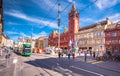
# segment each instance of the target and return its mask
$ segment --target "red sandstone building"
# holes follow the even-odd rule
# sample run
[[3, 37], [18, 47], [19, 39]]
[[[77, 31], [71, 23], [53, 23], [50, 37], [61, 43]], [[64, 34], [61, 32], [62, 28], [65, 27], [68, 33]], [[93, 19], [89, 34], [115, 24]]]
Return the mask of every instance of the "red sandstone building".
[[116, 53], [120, 53], [120, 22], [112, 24], [111, 25], [109, 28], [105, 30], [105, 44], [106, 50], [108, 50], [112, 52], [113, 53], [118, 52]]
[[[76, 9], [75, 5], [73, 5], [71, 10], [68, 15], [69, 15], [68, 22], [69, 26], [68, 24], [68, 32], [65, 27], [64, 29], [64, 32], [60, 34], [60, 48], [64, 49], [68, 49], [69, 48], [69, 44], [70, 40], [74, 42], [75, 43], [76, 42], [75, 37], [75, 35], [73, 34], [77, 33], [80, 28], [79, 21], [79, 13]], [[48, 40], [48, 44], [51, 46], [59, 47], [58, 46], [58, 32], [57, 31], [53, 31], [49, 36]]]

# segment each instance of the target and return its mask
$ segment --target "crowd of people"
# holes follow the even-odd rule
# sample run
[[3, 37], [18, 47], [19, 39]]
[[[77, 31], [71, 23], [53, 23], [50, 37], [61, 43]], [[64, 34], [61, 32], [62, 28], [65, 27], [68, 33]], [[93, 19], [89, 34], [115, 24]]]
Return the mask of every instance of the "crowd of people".
[[71, 50], [68, 51], [67, 49], [67, 52], [59, 51], [58, 54], [59, 59], [64, 56], [65, 53], [67, 57], [68, 55], [68, 58], [70, 61], [71, 55], [73, 60], [75, 57], [75, 51], [69, 51]]
[[62, 51], [58, 52], [58, 55], [59, 59], [62, 57], [66, 54], [66, 55], [70, 61], [70, 58], [75, 59], [75, 56], [83, 56], [85, 61], [86, 61], [88, 56], [92, 57], [93, 59], [100, 60], [119, 60], [120, 62], [120, 53], [118, 56], [118, 53], [116, 54], [111, 53], [111, 51], [98, 51], [84, 50], [83, 51], [79, 50], [74, 51], [72, 50], [66, 50], [65, 53], [63, 49]]

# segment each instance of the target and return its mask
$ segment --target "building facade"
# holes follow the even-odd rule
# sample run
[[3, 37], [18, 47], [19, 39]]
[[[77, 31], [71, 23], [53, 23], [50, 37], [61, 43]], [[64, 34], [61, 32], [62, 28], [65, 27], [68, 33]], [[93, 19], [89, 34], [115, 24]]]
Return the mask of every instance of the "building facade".
[[105, 48], [105, 35], [104, 31], [109, 25], [110, 24], [112, 23], [110, 21], [107, 17], [106, 20], [100, 22], [87, 26], [80, 29], [78, 33], [75, 33], [75, 35], [77, 43], [77, 47], [82, 51], [87, 51], [85, 50], [93, 51], [97, 51], [101, 52], [101, 54], [104, 52]]
[[3, 8], [2, 5], [3, 7], [2, 2], [3, 4], [2, 0], [0, 0], [0, 46], [4, 46], [2, 45], [2, 41], [3, 29]]
[[25, 43], [31, 44], [32, 42], [31, 38], [29, 37], [26, 37], [22, 38], [18, 38], [18, 47], [20, 50], [23, 46], [23, 44], [27, 44]]
[[118, 23], [114, 23], [110, 25], [110, 27], [105, 30], [105, 42], [106, 50], [111, 51], [113, 53], [117, 53], [115, 52], [120, 53], [120, 20]]
[[1, 46], [6, 46], [7, 42], [7, 41], [9, 38], [9, 37], [4, 35], [3, 33], [2, 36]]
[[36, 46], [37, 48], [42, 50], [43, 49], [47, 47], [48, 47], [48, 37], [46, 36], [44, 37], [39, 37], [36, 41]]
[[43, 48], [44, 48], [48, 47], [48, 37], [45, 37], [43, 41]]
[[[69, 49], [70, 48], [69, 44], [70, 40], [75, 43], [76, 41], [74, 33], [77, 33], [80, 28], [79, 21], [79, 13], [76, 9], [75, 5], [72, 5], [72, 8], [68, 15], [68, 22], [69, 26], [68, 24], [68, 29], [67, 31], [65, 27], [64, 30], [64, 32], [60, 34], [60, 48], [65, 49]], [[58, 46], [58, 32], [57, 31], [53, 31], [49, 36], [48, 41], [48, 45], [53, 46], [57, 48]]]
[[31, 45], [32, 52], [35, 50], [36, 46], [36, 40], [32, 39], [31, 42], [32, 40]]
[[5, 45], [5, 46], [10, 47], [14, 47], [14, 41], [10, 39], [7, 39]]

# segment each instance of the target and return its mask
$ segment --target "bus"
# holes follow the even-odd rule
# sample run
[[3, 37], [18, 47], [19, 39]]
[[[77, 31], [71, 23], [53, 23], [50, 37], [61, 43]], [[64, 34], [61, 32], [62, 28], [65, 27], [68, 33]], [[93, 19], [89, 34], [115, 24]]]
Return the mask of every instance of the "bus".
[[31, 56], [32, 52], [31, 54], [31, 44], [22, 44], [22, 49], [20, 51], [21, 55], [26, 56]]

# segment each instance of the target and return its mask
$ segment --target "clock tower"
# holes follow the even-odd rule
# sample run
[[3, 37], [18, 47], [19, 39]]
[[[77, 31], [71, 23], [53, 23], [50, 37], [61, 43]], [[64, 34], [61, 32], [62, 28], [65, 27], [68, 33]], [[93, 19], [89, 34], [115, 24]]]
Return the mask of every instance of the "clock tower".
[[75, 5], [73, 3], [71, 11], [69, 13], [69, 19], [68, 17], [69, 21], [68, 19], [69, 23], [69, 27], [68, 28], [70, 39], [74, 41], [75, 42], [74, 32], [75, 33], [77, 33], [78, 32], [80, 28], [79, 21], [79, 14], [77, 10], [76, 9]]

